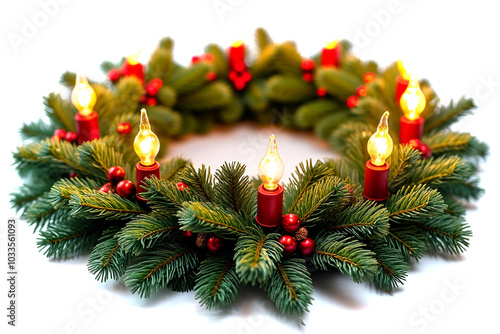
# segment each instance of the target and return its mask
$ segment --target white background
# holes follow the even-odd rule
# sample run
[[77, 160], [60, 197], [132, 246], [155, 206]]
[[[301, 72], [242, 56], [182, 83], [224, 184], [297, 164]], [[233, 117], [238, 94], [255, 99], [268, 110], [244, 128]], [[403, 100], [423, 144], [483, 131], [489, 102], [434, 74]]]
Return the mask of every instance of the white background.
[[[2, 105], [2, 172], [0, 278], [0, 326], [10, 333], [146, 333], [153, 332], [220, 333], [316, 333], [321, 332], [352, 333], [444, 333], [495, 332], [498, 327], [495, 319], [498, 315], [498, 236], [500, 232], [496, 198], [498, 161], [497, 131], [500, 81], [498, 34], [500, 28], [496, 7], [490, 7], [491, 1], [308, 1], [252, 1], [248, 0], [162, 1], [72, 1], [27, 0], [4, 2], [0, 14], [1, 26], [0, 93]], [[192, 293], [161, 292], [147, 301], [131, 295], [121, 282], [98, 283], [87, 271], [85, 257], [63, 262], [47, 260], [36, 248], [36, 236], [24, 222], [18, 224], [18, 291], [17, 328], [7, 327], [6, 244], [6, 218], [19, 215], [10, 208], [8, 194], [21, 184], [12, 166], [11, 152], [21, 143], [18, 131], [22, 124], [43, 116], [42, 97], [53, 91], [69, 94], [57, 81], [65, 70], [77, 71], [97, 81], [106, 79], [98, 67], [103, 60], [115, 61], [142, 48], [141, 60], [145, 63], [160, 38], [170, 36], [176, 41], [175, 59], [186, 65], [193, 55], [201, 55], [206, 44], [215, 43], [227, 48], [234, 40], [241, 39], [250, 47], [254, 46], [253, 33], [258, 26], [266, 28], [275, 41], [295, 40], [303, 56], [314, 55], [328, 41], [339, 38], [354, 42], [356, 56], [377, 61], [382, 67], [402, 58], [419, 77], [429, 79], [445, 105], [463, 95], [475, 98], [478, 108], [473, 116], [466, 117], [456, 128], [473, 134], [490, 144], [491, 154], [480, 175], [487, 194], [470, 208], [466, 218], [474, 233], [469, 250], [461, 257], [434, 256], [425, 258], [412, 269], [405, 285], [391, 295], [383, 294], [340, 275], [315, 275], [314, 303], [304, 318], [305, 327], [281, 318], [258, 289], [245, 289], [234, 307], [222, 312], [208, 311], [198, 305]], [[183, 154], [199, 166], [202, 162], [216, 168], [225, 161], [237, 160], [247, 164], [249, 174], [253, 175], [270, 133], [276, 132], [281, 156], [289, 173], [299, 161], [332, 155], [325, 144], [305, 135], [290, 134], [270, 127], [258, 128], [249, 124], [213, 132], [205, 137], [189, 137], [173, 145], [168, 156]], [[13, 38], [23, 38], [21, 45], [13, 43]], [[37, 24], [36, 30], [26, 28], [31, 24]], [[44, 3], [58, 4], [47, 7]]]

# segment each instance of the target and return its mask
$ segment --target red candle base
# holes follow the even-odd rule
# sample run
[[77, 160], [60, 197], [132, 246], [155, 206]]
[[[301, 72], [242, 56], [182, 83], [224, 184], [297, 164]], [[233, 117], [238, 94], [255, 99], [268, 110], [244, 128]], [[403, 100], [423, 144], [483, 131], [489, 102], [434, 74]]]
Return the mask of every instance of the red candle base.
[[245, 47], [244, 43], [239, 45], [230, 47], [228, 52], [228, 56], [229, 66], [230, 70], [236, 70], [237, 64], [241, 64], [242, 62], [244, 65], [245, 55]]
[[424, 123], [424, 118], [420, 116], [415, 120], [410, 120], [405, 116], [400, 117], [400, 131], [399, 140], [401, 144], [407, 144], [410, 140], [415, 139], [421, 139], [423, 133]]
[[282, 220], [283, 214], [283, 187], [278, 184], [278, 188], [272, 191], [266, 190], [263, 184], [258, 188], [258, 203], [257, 214], [256, 219], [259, 224], [264, 227], [276, 227], [280, 225]]
[[79, 113], [75, 114], [76, 129], [78, 145], [80, 145], [85, 142], [100, 138], [98, 118], [98, 114], [94, 111], [87, 116], [83, 116]]
[[389, 197], [388, 186], [389, 171], [390, 167], [388, 162], [381, 166], [376, 166], [369, 159], [365, 166], [365, 181], [363, 193], [364, 197], [370, 200], [379, 201], [383, 201]]
[[395, 98], [398, 105], [400, 104], [400, 101], [401, 97], [407, 88], [409, 83], [409, 80], [404, 79], [400, 74], [396, 79], [396, 85]]
[[134, 76], [141, 80], [142, 83], [146, 82], [145, 81], [144, 69], [142, 64], [140, 63], [134, 64], [130, 64], [128, 60], [126, 59], [123, 64], [121, 70], [122, 75], [127, 76]]
[[145, 166], [140, 163], [142, 162], [138, 162], [136, 165], [136, 180], [137, 194], [136, 196], [139, 200], [146, 201], [145, 199], [140, 196], [140, 194], [146, 192], [147, 190], [142, 185], [142, 181], [151, 176], [152, 175], [157, 176], [155, 177], [160, 178], [160, 164], [157, 162], [150, 166]]
[[341, 49], [339, 44], [338, 44], [333, 48], [332, 49], [324, 48], [322, 49], [321, 60], [321, 65], [325, 67], [333, 67], [337, 68], [340, 67]]

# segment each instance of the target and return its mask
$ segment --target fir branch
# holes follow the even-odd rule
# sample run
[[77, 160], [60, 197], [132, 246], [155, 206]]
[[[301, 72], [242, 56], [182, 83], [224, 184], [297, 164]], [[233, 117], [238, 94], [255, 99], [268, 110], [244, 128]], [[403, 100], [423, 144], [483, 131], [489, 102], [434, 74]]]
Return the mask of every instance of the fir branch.
[[166, 286], [172, 281], [196, 268], [199, 263], [199, 259], [195, 252], [174, 243], [170, 243], [163, 249], [156, 249], [144, 253], [139, 256], [134, 258], [132, 264], [128, 266], [123, 276], [123, 281], [132, 293], [137, 293], [142, 297], [148, 298], [155, 292]]
[[141, 207], [140, 205], [113, 193], [104, 193], [96, 190], [76, 189], [72, 193], [68, 204], [72, 207], [70, 214], [75, 217], [80, 217], [89, 219], [123, 220], [129, 219], [137, 215], [147, 213]]
[[257, 46], [261, 52], [269, 45], [271, 45], [273, 42], [271, 38], [266, 30], [262, 28], [257, 28], [255, 32], [255, 39]]
[[359, 78], [341, 69], [331, 68], [317, 68], [315, 75], [315, 82], [317, 87], [321, 87], [325, 88], [328, 93], [333, 96], [337, 97], [342, 100], [346, 100], [350, 96], [355, 94], [358, 87], [363, 85], [363, 81]]
[[312, 304], [313, 285], [311, 277], [305, 265], [305, 260], [298, 258], [284, 259], [281, 263], [276, 263], [276, 268], [273, 272], [270, 278], [264, 285], [265, 290], [271, 300], [275, 305], [283, 314], [300, 316], [304, 313], [308, 311], [308, 305]]
[[348, 207], [342, 211], [333, 215], [331, 219], [329, 219], [326, 225], [325, 230], [342, 232], [353, 236], [359, 239], [376, 239], [381, 238], [388, 234], [389, 228], [389, 215], [387, 210], [384, 206], [373, 201], [367, 201]]
[[383, 240], [389, 247], [398, 250], [402, 254], [406, 262], [410, 262], [410, 258], [413, 258], [417, 261], [422, 258], [427, 251], [427, 247], [423, 237], [419, 232], [416, 226], [396, 225], [398, 226], [391, 227], [388, 235]]
[[387, 248], [385, 243], [379, 242], [370, 246], [371, 249], [375, 254], [378, 265], [378, 269], [374, 277], [373, 282], [375, 286], [388, 292], [392, 292], [399, 284], [403, 284], [408, 272], [410, 267], [402, 255], [398, 250], [391, 248]]
[[142, 197], [148, 200], [148, 206], [157, 211], [161, 211], [167, 214], [176, 215], [178, 210], [183, 207], [183, 203], [191, 201], [203, 201], [197, 194], [189, 188], [180, 191], [176, 183], [166, 179], [159, 180], [155, 177], [150, 177], [144, 181], [147, 191], [141, 194]]
[[196, 269], [194, 269], [187, 272], [183, 275], [178, 277], [173, 278], [167, 283], [167, 287], [171, 289], [176, 292], [186, 292], [191, 291], [194, 289], [196, 282]]
[[111, 279], [118, 280], [123, 274], [130, 260], [130, 255], [127, 253], [119, 242], [116, 234], [120, 229], [116, 227], [113, 227], [105, 231], [104, 231], [97, 244], [93, 249], [90, 254], [88, 262], [88, 269], [91, 274], [95, 275], [96, 280], [103, 282], [111, 278]]
[[34, 231], [40, 230], [49, 225], [55, 223], [66, 220], [69, 216], [69, 210], [57, 209], [54, 207], [52, 194], [48, 192], [41, 196], [27, 208], [24, 212], [22, 216], [23, 219], [26, 219], [29, 225], [34, 226]]
[[472, 235], [472, 233], [462, 217], [453, 216], [449, 214], [445, 214], [424, 222], [416, 224], [423, 235], [426, 243], [430, 249], [444, 252], [455, 255], [459, 255], [465, 251], [469, 245], [469, 239]]
[[128, 165], [123, 165], [123, 160], [122, 155], [114, 150], [114, 148], [107, 145], [102, 139], [83, 143], [78, 149], [79, 157], [79, 165], [86, 168], [85, 176], [91, 176], [98, 179], [100, 182], [104, 183], [108, 181], [107, 177], [108, 169], [114, 166], [121, 166], [128, 170]]
[[55, 181], [48, 175], [44, 178], [37, 179], [37, 182], [30, 182], [33, 180], [29, 180], [24, 184], [15, 192], [11, 193], [11, 198], [10, 202], [13, 208], [17, 211], [25, 209], [37, 200], [41, 196], [48, 191], [49, 191], [54, 182]]
[[[236, 96], [233, 96], [232, 98], [226, 106], [221, 108], [218, 112], [218, 117], [222, 123], [234, 123], [241, 119], [244, 114], [245, 110], [245, 106], [242, 100]], [[255, 87], [255, 85], [250, 84], [251, 87]], [[260, 101], [256, 101], [257, 103]]]
[[279, 242], [280, 235], [276, 233], [263, 234], [260, 230], [252, 230], [258, 232], [247, 235], [244, 235], [239, 238], [235, 248], [234, 260], [236, 261], [236, 272], [242, 283], [254, 285], [258, 283], [264, 283], [269, 279], [275, 268], [275, 264], [280, 262], [283, 250], [283, 246]]
[[281, 75], [275, 75], [267, 81], [268, 98], [273, 101], [281, 103], [295, 103], [307, 101], [315, 97], [316, 93], [314, 87], [300, 77], [296, 77]]
[[217, 182], [214, 188], [214, 202], [223, 207], [229, 208], [238, 213], [243, 213], [250, 215], [255, 211], [256, 201], [255, 191], [251, 184], [248, 176], [244, 175], [246, 166], [240, 163], [234, 162], [230, 164], [226, 162], [223, 166], [215, 172], [215, 178]]
[[226, 55], [224, 50], [221, 49], [218, 45], [214, 44], [210, 44], [205, 47], [205, 52], [211, 54], [213, 57], [213, 63], [214, 69], [218, 76], [219, 77], [223, 78], [227, 77], [228, 73], [228, 63]]
[[44, 120], [39, 119], [38, 121], [33, 121], [28, 124], [23, 124], [20, 130], [20, 135], [23, 140], [31, 140], [29, 139], [38, 140], [42, 140], [52, 136], [56, 128], [54, 125], [48, 124], [43, 121]]
[[285, 186], [286, 190], [285, 192], [284, 207], [284, 212], [293, 212], [298, 203], [303, 197], [306, 191], [318, 181], [331, 174], [331, 171], [328, 166], [322, 163], [318, 160], [313, 164], [311, 159], [305, 161], [305, 165], [302, 161], [296, 168], [295, 172], [291, 175], [289, 184]]
[[188, 67], [182, 70], [175, 73], [174, 74], [169, 82], [169, 86], [176, 90], [179, 95], [184, 95], [195, 91], [200, 88], [207, 83], [206, 77], [210, 69], [209, 63], [201, 62], [197, 62], [199, 63], [192, 64]]
[[318, 138], [325, 140], [329, 139], [334, 131], [342, 124], [347, 122], [348, 120], [352, 118], [352, 114], [346, 109], [341, 109], [343, 110], [338, 110], [334, 113], [325, 116], [319, 121], [314, 124], [314, 132]]
[[50, 258], [65, 259], [90, 252], [97, 242], [103, 231], [109, 226], [102, 221], [92, 220], [88, 220], [84, 218], [69, 218], [56, 225], [49, 225], [46, 230], [40, 232], [40, 236], [37, 243], [39, 249], [43, 250], [43, 254]]
[[332, 175], [337, 176], [341, 178], [346, 180], [346, 182], [351, 183], [353, 186], [361, 184], [360, 174], [357, 169], [352, 168], [352, 166], [346, 160], [342, 159], [325, 159], [323, 163], [331, 170]]
[[481, 142], [468, 133], [463, 133], [446, 130], [433, 132], [424, 136], [422, 140], [430, 149], [434, 157], [444, 155], [457, 155], [462, 157], [479, 158], [485, 158], [488, 154], [488, 147], [485, 143]]
[[82, 178], [76, 177], [74, 178], [61, 179], [54, 183], [50, 190], [49, 197], [51, 203], [54, 208], [62, 208], [69, 209], [68, 203], [71, 198], [72, 194], [77, 192], [80, 190], [84, 190], [88, 191], [100, 189], [100, 185], [92, 179], [88, 178]]
[[223, 82], [212, 82], [195, 91], [178, 98], [176, 106], [179, 110], [200, 111], [210, 110], [227, 106], [230, 101], [231, 101], [232, 93], [230, 86]]
[[250, 69], [252, 76], [252, 78], [258, 79], [261, 78], [266, 78], [270, 75], [276, 72], [276, 62], [278, 61], [279, 57], [277, 45], [273, 44], [269, 44], [261, 50], [257, 57], [254, 61]]
[[471, 113], [471, 110], [476, 107], [472, 99], [466, 99], [465, 97], [461, 97], [459, 101], [455, 104], [452, 100], [448, 107], [441, 107], [428, 117], [426, 118], [424, 126], [424, 132], [427, 133], [433, 131], [438, 131], [444, 129], [448, 127], [452, 124], [456, 122], [462, 117]]
[[345, 109], [337, 102], [332, 100], [324, 99], [319, 99], [306, 102], [300, 105], [294, 115], [294, 121], [296, 125], [300, 128], [304, 129], [308, 129], [312, 127], [316, 124], [321, 123], [320, 120], [329, 115], [336, 114], [340, 111]]
[[305, 192], [301, 199], [297, 204], [292, 212], [298, 215], [301, 221], [302, 226], [309, 228], [319, 224], [331, 214], [342, 210], [349, 202], [351, 198], [351, 194], [345, 182], [339, 178], [334, 176], [327, 176], [316, 183], [308, 189]]
[[303, 73], [301, 68], [302, 58], [299, 52], [298, 52], [295, 44], [290, 42], [284, 42], [279, 45], [277, 50], [277, 54], [280, 60], [276, 62], [276, 67], [279, 73], [284, 75], [301, 77]]
[[169, 237], [173, 233], [177, 232], [179, 228], [176, 217], [168, 214], [161, 213], [154, 211], [153, 213], [140, 215], [128, 222], [124, 228], [119, 232], [117, 236], [122, 248], [128, 253], [134, 255], [138, 255], [145, 249], [154, 247]]
[[396, 191], [406, 184], [409, 178], [411, 177], [413, 168], [417, 163], [420, 158], [420, 153], [409, 145], [396, 145], [388, 160], [390, 166], [389, 179], [389, 190], [391, 193]]
[[207, 202], [185, 202], [183, 208], [183, 209], [178, 212], [179, 224], [181, 226], [181, 230], [188, 230], [197, 233], [215, 233], [220, 236], [229, 239], [235, 239], [242, 235], [249, 234], [248, 230], [250, 226], [248, 221], [231, 210], [222, 208]]
[[160, 45], [151, 55], [148, 64], [146, 75], [146, 79], [149, 81], [154, 78], [161, 79], [163, 83], [168, 83], [171, 79], [174, 72], [174, 63], [171, 50]]
[[337, 268], [344, 274], [349, 274], [356, 283], [360, 283], [363, 281], [370, 281], [378, 269], [378, 265], [373, 252], [364, 248], [366, 245], [351, 237], [346, 237], [340, 234], [322, 233], [316, 239], [316, 250], [312, 260], [313, 265], [318, 269], [323, 270], [327, 270], [330, 268]]
[[74, 117], [77, 111], [69, 101], [63, 99], [59, 94], [51, 93], [46, 97], [44, 99], [45, 111], [53, 126], [64, 129], [68, 131], [75, 131], [75, 124]]
[[179, 174], [181, 174], [184, 168], [191, 164], [190, 160], [185, 159], [182, 157], [174, 157], [166, 162], [162, 162], [160, 166], [160, 174], [162, 180], [169, 180], [173, 181], [177, 179]]
[[236, 273], [234, 261], [229, 256], [224, 255], [220, 256], [211, 256], [202, 261], [196, 279], [196, 284], [194, 288], [196, 292], [196, 299], [209, 310], [213, 308], [223, 308], [231, 304], [236, 298], [240, 290], [241, 284]]
[[204, 201], [211, 202], [214, 196], [213, 183], [213, 178], [210, 172], [210, 168], [207, 169], [204, 164], [203, 166], [197, 170], [191, 165], [188, 165], [183, 171], [179, 178], [183, 182]]
[[268, 109], [270, 102], [267, 95], [266, 81], [262, 80], [252, 80], [249, 84], [246, 90], [246, 93], [244, 97], [244, 102], [253, 112], [258, 113], [262, 113]]
[[441, 195], [436, 189], [432, 189], [423, 185], [417, 185], [419, 186], [407, 187], [403, 187], [395, 194], [389, 197], [387, 204], [387, 209], [389, 212], [389, 218], [391, 222], [398, 223], [416, 222], [431, 218], [443, 213], [446, 206]]

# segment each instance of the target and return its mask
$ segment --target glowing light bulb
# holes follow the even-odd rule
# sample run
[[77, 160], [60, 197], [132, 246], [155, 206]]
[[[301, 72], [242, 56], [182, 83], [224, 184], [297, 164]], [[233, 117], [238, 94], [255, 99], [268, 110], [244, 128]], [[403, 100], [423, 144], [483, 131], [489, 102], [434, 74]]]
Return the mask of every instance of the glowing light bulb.
[[418, 78], [412, 74], [407, 88], [401, 97], [400, 102], [401, 107], [406, 117], [410, 120], [417, 120], [425, 108], [426, 104], [426, 99], [420, 88]]
[[237, 40], [232, 43], [232, 47], [237, 48], [241, 46], [242, 46], [243, 42], [241, 39], [239, 40]]
[[410, 78], [410, 74], [406, 69], [401, 60], [398, 60], [397, 63], [397, 67], [400, 74], [405, 80], [409, 80]]
[[130, 65], [137, 65], [139, 62], [139, 54], [140, 54], [142, 50], [140, 49], [137, 54], [131, 55], [127, 57], [127, 60]]
[[387, 110], [382, 116], [376, 132], [369, 138], [367, 146], [368, 152], [371, 158], [372, 165], [381, 166], [385, 164], [385, 160], [389, 157], [392, 151], [393, 147], [393, 142], [388, 132], [388, 121], [389, 113]]
[[271, 135], [269, 142], [268, 147], [266, 154], [262, 159], [259, 164], [258, 168], [258, 172], [259, 176], [263, 182], [265, 189], [270, 190], [274, 190], [278, 187], [278, 183], [282, 177], [284, 173], [284, 165], [278, 154], [276, 141], [274, 135]]
[[80, 116], [87, 116], [91, 114], [95, 105], [96, 101], [96, 93], [89, 84], [85, 76], [77, 75], [74, 89], [72, 90], [71, 99], [73, 104], [79, 112]]
[[330, 50], [335, 48], [337, 46], [338, 42], [337, 38], [336, 40], [327, 42], [325, 48]]
[[148, 117], [145, 109], [143, 108], [141, 112], [140, 130], [136, 137], [134, 141], [134, 149], [141, 161], [141, 164], [145, 166], [150, 166], [155, 163], [155, 159], [159, 151], [160, 145], [159, 140], [155, 133], [151, 129]]

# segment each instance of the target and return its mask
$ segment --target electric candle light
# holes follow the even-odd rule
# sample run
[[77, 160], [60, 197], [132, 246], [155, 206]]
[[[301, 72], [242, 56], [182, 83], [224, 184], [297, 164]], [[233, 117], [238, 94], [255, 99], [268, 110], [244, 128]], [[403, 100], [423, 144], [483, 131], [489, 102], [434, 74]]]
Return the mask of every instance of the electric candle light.
[[96, 103], [96, 93], [89, 84], [87, 79], [83, 76], [77, 75], [74, 89], [72, 91], [71, 100], [78, 112], [75, 116], [77, 139], [79, 145], [87, 141], [91, 141], [100, 137], [98, 119], [98, 115], [93, 109]]
[[407, 88], [409, 83], [410, 75], [406, 70], [401, 60], [397, 60], [397, 67], [399, 71], [400, 75], [396, 77], [396, 85], [395, 98], [397, 103], [399, 103], [401, 98], [401, 97]]
[[321, 65], [325, 67], [339, 67], [340, 65], [341, 48], [339, 42], [338, 44], [338, 40], [336, 40], [332, 42], [328, 42], [325, 47], [325, 48], [322, 49], [321, 58]]
[[258, 170], [258, 174], [263, 182], [258, 189], [258, 205], [256, 221], [263, 227], [276, 227], [280, 225], [283, 215], [283, 187], [278, 184], [284, 173], [284, 165], [278, 154], [276, 141], [274, 135], [271, 135], [266, 154], [259, 163]]
[[229, 50], [228, 58], [229, 62], [229, 66], [230, 70], [240, 71], [244, 70], [245, 66], [244, 60], [245, 56], [245, 45], [241, 42], [243, 41], [239, 40], [233, 43]]
[[382, 116], [376, 132], [368, 139], [367, 149], [371, 159], [366, 162], [365, 169], [365, 180], [363, 194], [366, 199], [377, 201], [382, 201], [388, 198], [389, 194], [388, 190], [389, 164], [385, 161], [391, 154], [393, 147], [393, 142], [388, 132], [388, 121], [389, 113], [387, 110]]
[[148, 191], [141, 186], [143, 180], [153, 175], [160, 179], [160, 164], [155, 159], [159, 151], [160, 145], [159, 140], [155, 133], [151, 129], [151, 125], [150, 125], [146, 110], [143, 108], [141, 112], [140, 129], [134, 141], [134, 149], [140, 159], [140, 160], [136, 165], [137, 198], [144, 201], [146, 200], [139, 196], [139, 194]]
[[418, 79], [413, 74], [410, 78], [409, 83], [407, 88], [401, 97], [400, 102], [401, 107], [405, 115], [400, 118], [400, 144], [406, 144], [413, 139], [421, 139], [424, 125], [424, 120], [421, 114], [425, 108], [426, 104], [426, 99], [420, 88]]
[[125, 76], [134, 76], [141, 80], [142, 84], [143, 83], [145, 82], [145, 78], [143, 65], [139, 62], [139, 55], [141, 51], [140, 49], [137, 54], [126, 57], [126, 58], [122, 66], [121, 73]]

